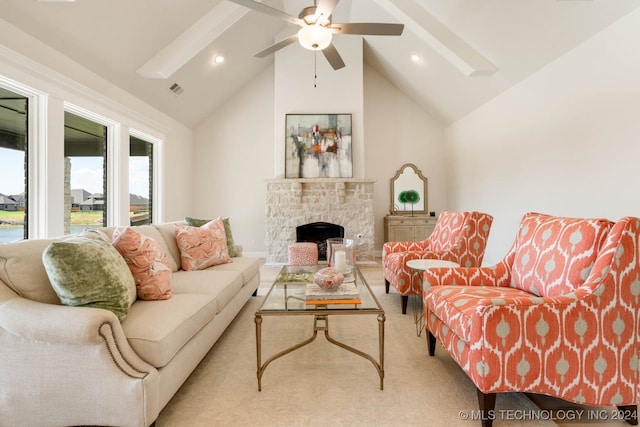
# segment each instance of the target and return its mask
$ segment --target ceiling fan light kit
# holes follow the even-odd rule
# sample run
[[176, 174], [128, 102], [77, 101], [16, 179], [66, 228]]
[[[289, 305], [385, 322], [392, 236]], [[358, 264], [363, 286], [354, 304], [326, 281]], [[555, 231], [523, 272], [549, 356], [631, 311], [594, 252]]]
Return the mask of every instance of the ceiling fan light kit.
[[325, 27], [318, 25], [309, 25], [311, 26], [302, 27], [298, 32], [298, 40], [301, 46], [310, 50], [323, 50], [328, 47], [332, 40], [332, 32]]

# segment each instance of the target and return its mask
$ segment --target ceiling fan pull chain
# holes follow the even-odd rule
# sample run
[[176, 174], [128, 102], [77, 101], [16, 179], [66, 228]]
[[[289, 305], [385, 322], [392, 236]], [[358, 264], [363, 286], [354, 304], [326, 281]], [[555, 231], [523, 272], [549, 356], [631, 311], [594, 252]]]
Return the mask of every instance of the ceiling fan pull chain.
[[314, 51], [314, 88], [318, 87], [317, 86], [317, 51], [318, 50]]

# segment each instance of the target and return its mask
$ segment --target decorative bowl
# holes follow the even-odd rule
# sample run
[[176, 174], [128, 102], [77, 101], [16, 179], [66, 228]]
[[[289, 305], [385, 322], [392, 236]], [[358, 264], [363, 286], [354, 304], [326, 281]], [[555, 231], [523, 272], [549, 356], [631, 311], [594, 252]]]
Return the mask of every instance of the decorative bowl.
[[342, 273], [335, 269], [330, 267], [321, 269], [314, 274], [314, 282], [322, 289], [326, 291], [334, 291], [344, 282], [344, 277]]

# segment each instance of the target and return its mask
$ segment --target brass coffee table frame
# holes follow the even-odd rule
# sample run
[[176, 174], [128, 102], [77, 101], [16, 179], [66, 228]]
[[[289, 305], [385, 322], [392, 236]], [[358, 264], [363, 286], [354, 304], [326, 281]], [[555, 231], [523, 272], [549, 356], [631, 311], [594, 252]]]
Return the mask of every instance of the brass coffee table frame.
[[[276, 280], [270, 289], [260, 309], [255, 314], [257, 369], [258, 391], [262, 390], [262, 377], [268, 365], [272, 362], [314, 341], [319, 331], [323, 331], [328, 342], [351, 352], [370, 361], [377, 370], [380, 380], [380, 391], [384, 386], [384, 330], [385, 314], [377, 299], [364, 279], [357, 267], [354, 267], [354, 275], [364, 303], [368, 302], [367, 306], [340, 304], [314, 305], [306, 306], [304, 295], [299, 293], [302, 286], [306, 287], [305, 283], [283, 283]], [[263, 316], [310, 316], [314, 316], [314, 326], [312, 335], [308, 338], [275, 354], [262, 363], [262, 330]], [[377, 315], [378, 325], [379, 356], [377, 361], [373, 356], [337, 340], [329, 335], [329, 317], [333, 315], [373, 315]], [[276, 287], [283, 291], [282, 309], [269, 309], [265, 308]], [[302, 269], [317, 270], [323, 266], [307, 266]], [[281, 278], [281, 273], [292, 266], [284, 266], [277, 278]], [[276, 299], [280, 296], [272, 296]]]

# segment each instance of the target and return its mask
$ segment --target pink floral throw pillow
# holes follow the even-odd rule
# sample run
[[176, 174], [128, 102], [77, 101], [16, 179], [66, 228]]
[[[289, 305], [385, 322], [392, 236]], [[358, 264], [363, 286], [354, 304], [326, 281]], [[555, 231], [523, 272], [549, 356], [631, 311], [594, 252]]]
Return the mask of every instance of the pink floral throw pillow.
[[167, 257], [159, 243], [151, 238], [144, 235], [132, 228], [127, 228], [114, 230], [112, 244], [125, 260], [133, 276], [135, 281], [138, 298], [142, 300], [165, 300], [170, 298], [172, 293], [172, 274]]
[[223, 221], [218, 218], [198, 227], [176, 224], [176, 240], [181, 253], [181, 261], [183, 270], [200, 270], [215, 265], [232, 262], [232, 260], [228, 253], [228, 249], [226, 241], [226, 236]]

